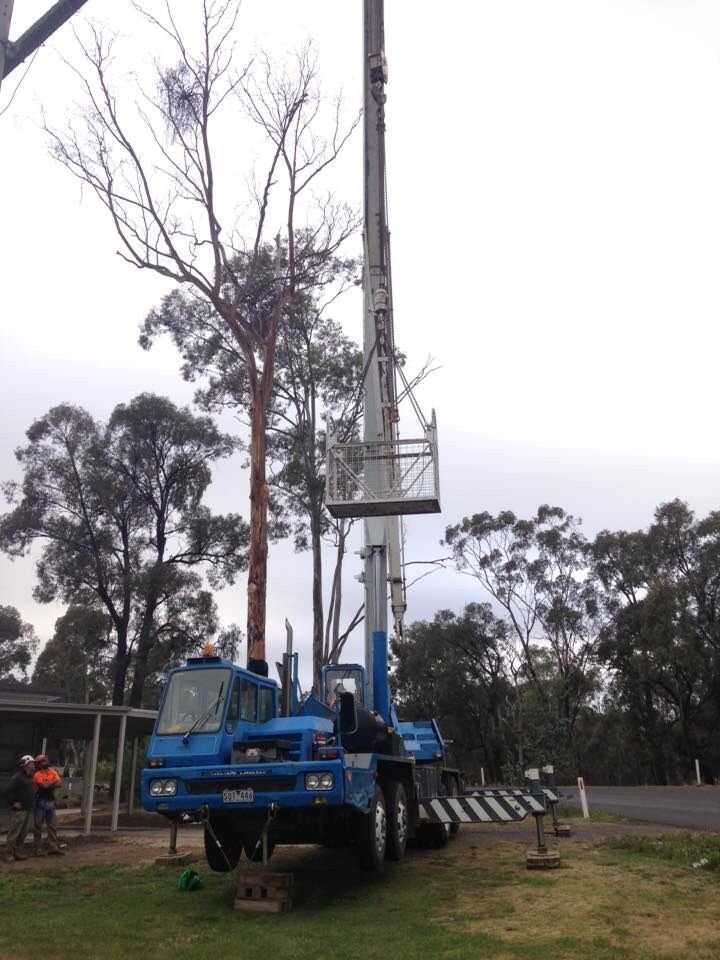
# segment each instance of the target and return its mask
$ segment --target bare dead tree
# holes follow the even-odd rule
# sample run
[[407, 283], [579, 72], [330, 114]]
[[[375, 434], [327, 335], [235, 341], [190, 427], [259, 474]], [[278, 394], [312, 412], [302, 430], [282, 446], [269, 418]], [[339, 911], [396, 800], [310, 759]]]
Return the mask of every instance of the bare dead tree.
[[[234, 65], [233, 39], [241, 4], [236, 0], [201, 0], [199, 30], [193, 39], [180, 30], [171, 2], [166, 0], [162, 20], [135, 3], [138, 12], [171, 44], [175, 60], [169, 65], [155, 62], [153, 85], [138, 83], [137, 96], [115, 93], [113, 42], [93, 27], [87, 41], [81, 43], [85, 66], [73, 69], [84, 91], [84, 107], [64, 132], [47, 127], [55, 157], [92, 190], [108, 211], [120, 241], [119, 255], [138, 269], [148, 269], [179, 284], [215, 311], [227, 336], [238, 346], [248, 384], [250, 435], [250, 527], [247, 630], [249, 666], [266, 672], [265, 643], [268, 519], [268, 486], [266, 474], [266, 427], [273, 382], [278, 331], [289, 303], [298, 290], [326, 282], [328, 264], [355, 228], [356, 216], [344, 205], [312, 193], [322, 172], [336, 159], [358, 122], [343, 123], [340, 98], [329, 104], [319, 92], [316, 63], [308, 46], [289, 61], [278, 65], [266, 56], [239, 70]], [[231, 152], [219, 142], [223, 119], [234, 109], [234, 136], [242, 119], [249, 118], [262, 133], [270, 154], [264, 174], [252, 177], [248, 206], [256, 211], [240, 228], [221, 219], [221, 207], [228, 201], [222, 161]], [[329, 107], [328, 137], [320, 134]], [[303, 214], [302, 231], [295, 225]]]
[[354, 521], [342, 518], [332, 523], [335, 554], [335, 563], [324, 633], [322, 657], [322, 664], [338, 662], [343, 649], [351, 633], [364, 617], [364, 603], [354, 614], [345, 630], [341, 634], [340, 621], [343, 595], [342, 590], [342, 579], [347, 540]]

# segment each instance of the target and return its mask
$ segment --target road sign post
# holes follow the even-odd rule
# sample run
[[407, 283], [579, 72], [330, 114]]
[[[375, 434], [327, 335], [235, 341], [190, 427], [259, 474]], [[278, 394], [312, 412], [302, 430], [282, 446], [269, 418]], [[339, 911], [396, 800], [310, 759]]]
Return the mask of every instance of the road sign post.
[[584, 818], [589, 819], [589, 811], [584, 782], [583, 777], [578, 777], [577, 780], [578, 787], [581, 806]]

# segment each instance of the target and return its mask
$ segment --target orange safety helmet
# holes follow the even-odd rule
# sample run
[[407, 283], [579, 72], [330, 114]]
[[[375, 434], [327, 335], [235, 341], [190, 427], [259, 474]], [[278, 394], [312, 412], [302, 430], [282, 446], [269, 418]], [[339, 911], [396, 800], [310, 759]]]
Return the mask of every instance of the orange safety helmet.
[[40, 754], [35, 757], [34, 762], [36, 767], [49, 766], [49, 760], [47, 756], [43, 754]]

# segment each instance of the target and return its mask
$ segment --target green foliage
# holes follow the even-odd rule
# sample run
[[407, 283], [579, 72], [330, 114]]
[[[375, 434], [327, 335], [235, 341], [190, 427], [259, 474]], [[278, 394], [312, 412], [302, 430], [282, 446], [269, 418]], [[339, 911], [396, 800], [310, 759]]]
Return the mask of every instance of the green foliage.
[[599, 654], [611, 670], [609, 691], [614, 711], [614, 725], [624, 724], [623, 738], [630, 748], [624, 762], [624, 777], [630, 782], [676, 782], [691, 778], [693, 758], [699, 757], [706, 778], [720, 774], [720, 680], [720, 514], [712, 513], [700, 521], [679, 499], [657, 507], [654, 523], [645, 531], [600, 532], [593, 546], [593, 560], [606, 592], [611, 617], [603, 633]]
[[152, 676], [149, 663], [151, 652], [163, 642], [168, 652], [190, 648], [217, 631], [214, 605], [197, 570], [205, 570], [213, 586], [231, 582], [247, 561], [248, 527], [238, 515], [215, 516], [201, 503], [211, 477], [211, 464], [233, 452], [235, 441], [219, 432], [210, 418], [197, 416], [161, 397], [146, 393], [116, 407], [106, 425], [96, 422], [85, 410], [65, 404], [53, 408], [27, 430], [28, 444], [16, 452], [23, 471], [23, 482], [4, 485], [13, 508], [0, 518], [0, 548], [12, 556], [23, 555], [35, 541], [41, 544], [34, 597], [42, 603], [58, 599], [85, 608], [102, 607], [112, 625], [114, 650], [112, 702], [123, 703], [129, 670], [133, 678], [129, 704], [139, 706]]
[[61, 690], [65, 701], [84, 703], [106, 703], [112, 690], [111, 658], [110, 654], [112, 629], [112, 622], [104, 610], [97, 607], [72, 606], [56, 621], [54, 634], [40, 653], [33, 674], [33, 683], [43, 687], [52, 687]]
[[580, 530], [580, 521], [556, 507], [542, 505], [531, 520], [518, 519], [510, 510], [494, 516], [486, 512], [464, 518], [460, 523], [447, 528], [444, 541], [451, 547], [458, 569], [472, 573], [503, 611], [507, 627], [507, 641], [504, 646], [508, 671], [515, 689], [513, 709], [518, 747], [517, 761], [519, 766], [537, 762], [537, 751], [558, 763], [573, 763], [574, 730], [581, 712], [591, 701], [598, 688], [597, 646], [605, 617], [601, 596], [588, 562], [588, 545]]
[[[322, 538], [335, 537], [335, 523], [324, 508], [324, 470], [327, 426], [331, 421], [338, 436], [350, 439], [356, 429], [361, 410], [362, 351], [326, 313], [327, 306], [357, 280], [358, 262], [336, 256], [337, 245], [327, 236], [308, 230], [296, 230], [293, 236], [295, 264], [293, 290], [288, 294], [278, 328], [265, 435], [269, 487], [270, 538], [292, 537], [296, 550], [313, 550], [313, 653], [315, 673], [320, 668], [323, 624], [322, 572]], [[247, 425], [253, 398], [253, 379], [247, 352], [212, 305], [180, 287], [169, 294], [144, 320], [139, 343], [147, 350], [158, 336], [169, 335], [181, 355], [183, 378], [199, 384], [195, 399], [204, 410], [216, 412], [229, 408]], [[266, 245], [252, 255], [237, 255], [225, 272], [226, 297], [238, 297], [238, 310], [261, 339], [269, 326], [276, 303], [276, 252]]]
[[506, 779], [516, 779], [526, 765], [553, 762], [560, 777], [569, 780], [579, 773], [599, 784], [686, 782], [694, 777], [694, 758], [699, 758], [703, 777], [710, 782], [720, 777], [720, 512], [698, 520], [687, 505], [677, 500], [658, 506], [652, 525], [641, 531], [602, 531], [591, 544], [584, 540], [577, 521], [559, 508], [540, 507], [535, 517], [523, 521], [510, 512], [476, 514], [447, 529], [446, 537], [460, 569], [473, 574], [505, 616], [505, 634], [500, 639], [504, 672], [512, 689], [506, 701], [505, 718], [513, 733], [506, 740], [515, 747], [502, 764]]
[[413, 622], [402, 640], [393, 640], [392, 652], [397, 662], [390, 681], [402, 710], [403, 719], [436, 718], [445, 738], [451, 741], [453, 755], [470, 781], [478, 781], [480, 768], [484, 767], [489, 780], [499, 780], [506, 753], [512, 749], [506, 717], [506, 702], [511, 689], [505, 674], [501, 647], [506, 625], [496, 618], [488, 604], [469, 604], [460, 617], [449, 611], [439, 611], [432, 621]]
[[23, 621], [18, 610], [12, 606], [0, 605], [0, 679], [19, 673], [24, 676], [30, 663], [38, 641], [32, 625]]

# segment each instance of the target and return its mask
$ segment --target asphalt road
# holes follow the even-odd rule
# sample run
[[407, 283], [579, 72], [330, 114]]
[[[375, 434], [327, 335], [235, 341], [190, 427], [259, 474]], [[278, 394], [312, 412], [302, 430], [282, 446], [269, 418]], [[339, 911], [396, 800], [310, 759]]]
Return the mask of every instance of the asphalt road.
[[[618, 814], [640, 821], [713, 831], [720, 831], [720, 786], [644, 787], [615, 787], [591, 786], [585, 785], [589, 812], [606, 812]], [[564, 803], [580, 807], [578, 787], [561, 787]]]

